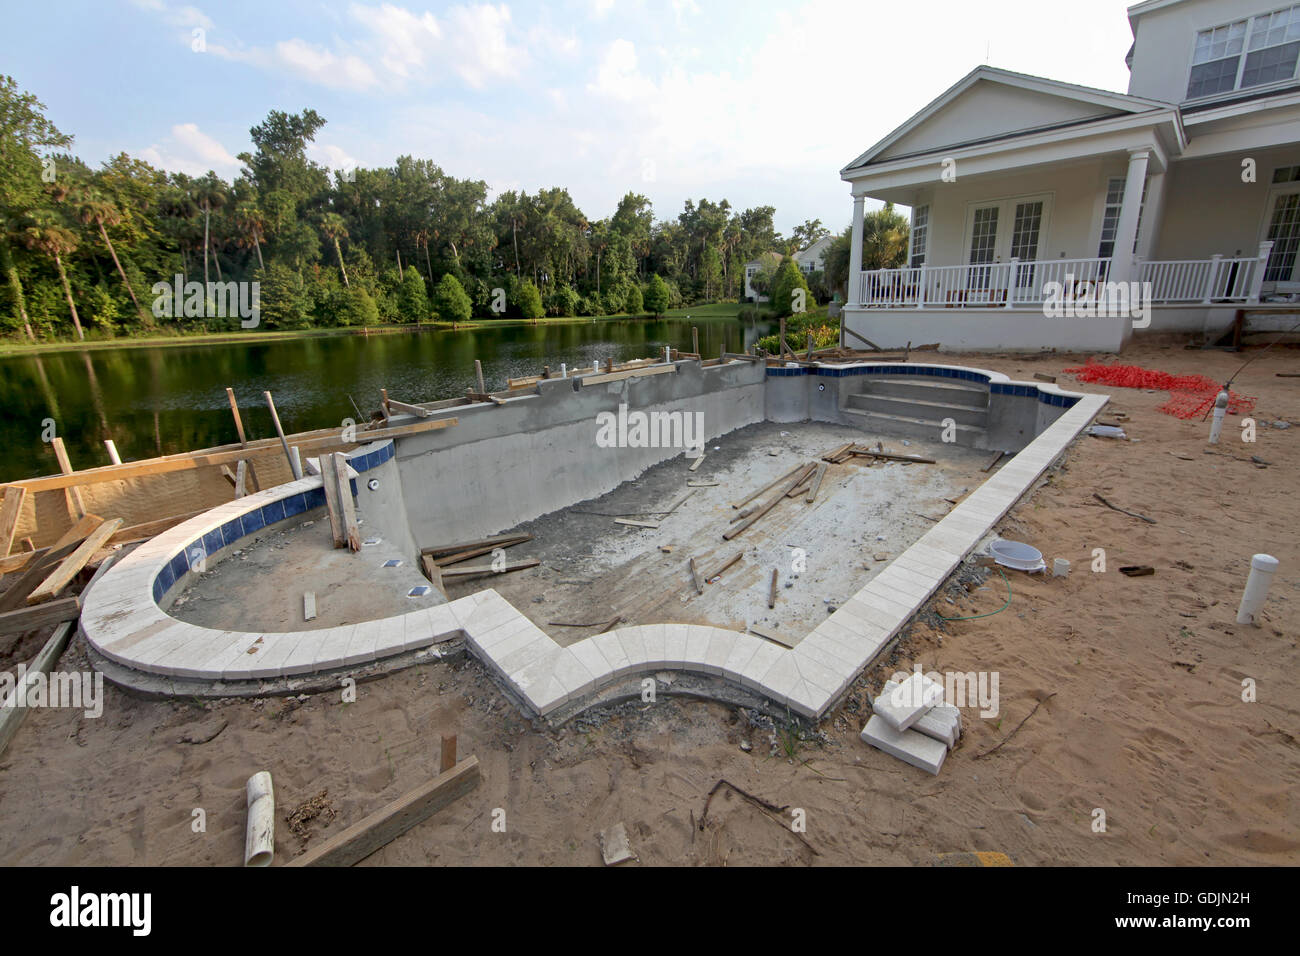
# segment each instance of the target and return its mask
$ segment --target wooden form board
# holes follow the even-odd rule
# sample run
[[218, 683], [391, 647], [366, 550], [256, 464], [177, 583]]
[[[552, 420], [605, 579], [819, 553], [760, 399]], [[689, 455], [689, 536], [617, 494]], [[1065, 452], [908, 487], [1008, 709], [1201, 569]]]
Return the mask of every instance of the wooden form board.
[[100, 525], [69, 555], [59, 565], [27, 598], [27, 605], [37, 604], [55, 597], [89, 561], [102, 544], [122, 525], [121, 519], [113, 519]]
[[674, 365], [660, 365], [643, 368], [595, 375], [587, 375], [580, 378], [583, 387], [635, 377], [641, 377], [669, 373], [675, 373], [678, 368]]
[[74, 596], [39, 605], [0, 613], [0, 634], [20, 633], [39, 629], [51, 625], [76, 620], [80, 613], [80, 599]]
[[[278, 438], [249, 442], [246, 449], [236, 445], [201, 451], [85, 470], [69, 475], [54, 475], [18, 481], [10, 484], [24, 487], [31, 492], [77, 487], [111, 481], [231, 464], [239, 460], [284, 455]], [[368, 431], [357, 431], [354, 441], [343, 441], [340, 429], [327, 429], [287, 437], [303, 451], [339, 445], [358, 445], [384, 439], [404, 436], [456, 426], [459, 419], [448, 418]]]
[[[61, 623], [27, 669], [23, 684], [15, 687], [10, 696], [22, 694], [25, 698], [28, 684], [35, 679], [36, 674], [48, 675], [66, 648], [73, 630], [73, 622]], [[9, 701], [0, 701], [0, 755], [4, 752], [31, 708], [24, 706], [2, 706]]]
[[476, 757], [471, 756], [422, 786], [402, 796], [289, 862], [286, 866], [352, 866], [477, 787], [480, 781], [480, 768]]
[[11, 549], [22, 507], [27, 493], [26, 489], [20, 486], [10, 486], [5, 488], [3, 501], [0, 505], [0, 557], [7, 556]]

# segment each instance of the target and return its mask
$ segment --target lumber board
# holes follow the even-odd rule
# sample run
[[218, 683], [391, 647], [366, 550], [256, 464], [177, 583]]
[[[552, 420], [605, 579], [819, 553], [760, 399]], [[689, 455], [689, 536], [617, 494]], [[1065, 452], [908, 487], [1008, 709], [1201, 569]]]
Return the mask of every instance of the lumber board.
[[596, 375], [588, 375], [580, 378], [582, 387], [630, 378], [640, 377], [677, 372], [677, 365], [659, 365], [641, 368], [636, 368]]
[[687, 472], [695, 472], [700, 467], [706, 456], [705, 454], [701, 453], [689, 467]]
[[980, 470], [983, 472], [988, 472], [1001, 460], [1004, 455], [1004, 451], [997, 451], [991, 458], [989, 462]]
[[919, 463], [932, 464], [937, 462], [933, 459], [917, 456], [906, 456], [855, 448], [851, 451], [851, 455], [861, 457], [870, 457], [874, 459], [910, 463]]
[[360, 552], [362, 544], [348, 470], [347, 457], [344, 452], [334, 453], [335, 478], [340, 504], [346, 546], [353, 552]]
[[122, 524], [122, 519], [115, 518], [100, 525], [70, 554], [59, 565], [26, 599], [28, 605], [36, 604], [53, 598], [67, 586], [78, 572], [86, 565], [102, 543], [108, 539]]
[[343, 518], [342, 503], [339, 496], [336, 461], [329, 455], [321, 455], [319, 459], [323, 490], [326, 498], [327, 512], [333, 547], [338, 549], [347, 546], [346, 529]]
[[849, 442], [822, 456], [822, 460], [826, 462], [835, 463], [848, 453], [850, 449], [854, 447], [854, 443]]
[[105, 522], [102, 517], [88, 513], [80, 519], [54, 543], [53, 547], [57, 549], [71, 543], [83, 540]]
[[706, 581], [711, 582], [718, 578], [727, 570], [736, 563], [741, 560], [743, 556], [743, 552], [738, 552], [728, 559], [712, 572], [705, 577]]
[[39, 629], [51, 625], [76, 620], [80, 613], [80, 599], [74, 596], [39, 605], [0, 613], [0, 634], [20, 633]]
[[816, 466], [810, 463], [799, 469], [799, 473], [770, 500], [737, 526], [723, 534], [724, 540], [729, 540], [740, 535], [764, 516], [786, 497], [787, 493], [803, 480]]
[[701, 577], [694, 557], [691, 557], [688, 563], [689, 570], [692, 577], [692, 581], [697, 594], [703, 594], [704, 589], [703, 582]]
[[763, 630], [750, 626], [748, 629], [749, 632], [759, 637], [787, 648], [795, 648], [795, 643], [773, 632]]
[[536, 559], [526, 559], [507, 563], [498, 570], [489, 565], [485, 566], [457, 567], [441, 570], [442, 578], [471, 576], [475, 575], [510, 572], [534, 567], [539, 565], [540, 561]]
[[0, 611], [10, 610], [22, 605], [30, 592], [48, 575], [55, 564], [74, 552], [79, 546], [81, 542], [71, 542], [59, 548], [49, 548], [37, 553], [32, 562], [25, 571], [0, 597]]
[[303, 593], [303, 618], [304, 622], [313, 620], [317, 617], [316, 598], [315, 592], [308, 591]]
[[454, 553], [479, 547], [514, 544], [532, 540], [533, 536], [528, 533], [509, 533], [500, 535], [443, 545], [421, 548], [421, 553], [435, 556]]
[[[435, 565], [440, 568], [450, 566], [478, 556], [521, 543], [526, 539], [521, 538], [494, 545], [488, 545], [434, 558]], [[423, 556], [432, 557], [427, 555]]]
[[439, 567], [429, 555], [421, 555], [421, 562], [425, 575], [431, 583], [445, 598], [446, 594], [443, 583], [441, 570]]
[[818, 491], [828, 467], [827, 462], [822, 462], [818, 464], [816, 473], [806, 498], [806, 503], [813, 503], [817, 495]]
[[361, 861], [426, 819], [476, 788], [480, 781], [480, 768], [476, 757], [471, 756], [438, 775], [434, 779], [384, 806], [286, 864], [292, 867], [319, 866], [351, 866]]
[[778, 593], [778, 582], [779, 572], [778, 568], [774, 567], [771, 574], [769, 590], [768, 605], [769, 609], [774, 609]]
[[49, 547], [30, 551], [26, 551], [0, 558], [0, 576], [20, 570], [29, 565], [31, 561], [36, 560], [49, 551]]
[[[11, 482], [33, 492], [86, 486], [104, 482], [219, 466], [247, 459], [284, 455], [278, 438], [249, 442], [247, 448], [228, 446], [224, 449], [200, 451], [84, 470], [68, 475], [54, 475]], [[333, 446], [354, 446], [385, 439], [401, 437], [454, 426], [459, 423], [457, 418], [447, 418], [357, 432], [354, 441], [344, 441], [339, 428], [286, 437], [304, 451]]]
[[412, 415], [422, 418], [428, 418], [434, 414], [433, 410], [416, 405], [402, 402], [389, 397], [388, 404], [390, 410]]
[[3, 501], [0, 505], [0, 557], [7, 556], [10, 552], [24, 501], [27, 493], [26, 489], [20, 486], [10, 486], [5, 488]]
[[732, 505], [733, 509], [740, 509], [746, 504], [775, 487], [781, 484], [801, 470], [805, 466], [796, 466], [794, 469], [779, 477], [767, 485], [757, 490], [741, 501]]
[[881, 347], [864, 336], [848, 327], [846, 322], [842, 318], [841, 326], [846, 334], [851, 335], [870, 346], [872, 350], [879, 352], [884, 351]]
[[658, 522], [649, 522], [630, 519], [619, 518], [615, 518], [613, 523], [629, 526], [645, 529], [658, 529], [660, 526]]
[[38, 654], [27, 668], [24, 679], [0, 705], [0, 755], [2, 755], [31, 708], [24, 706], [11, 706], [11, 700], [25, 700], [28, 686], [35, 678], [37, 674], [48, 675], [66, 648], [73, 630], [73, 622], [66, 622], [59, 625]]
[[[62, 474], [66, 476], [76, 474], [70, 463], [62, 437], [57, 436], [51, 439], [51, 444]], [[75, 517], [79, 518], [87, 513], [79, 487], [65, 488], [65, 495], [70, 513]]]

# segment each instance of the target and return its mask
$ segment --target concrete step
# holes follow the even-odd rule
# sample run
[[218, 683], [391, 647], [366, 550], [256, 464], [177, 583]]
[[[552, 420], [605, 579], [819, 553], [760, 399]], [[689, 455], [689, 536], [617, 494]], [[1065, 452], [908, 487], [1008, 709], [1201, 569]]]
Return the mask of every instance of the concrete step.
[[[861, 421], [863, 429], [874, 433], [941, 442], [944, 429], [943, 420], [897, 415], [848, 407], [842, 410], [845, 415]], [[957, 423], [955, 427], [957, 444], [967, 447], [985, 447], [984, 442], [987, 432], [982, 426]]]
[[863, 391], [870, 394], [983, 408], [987, 407], [989, 394], [987, 386], [966, 382], [959, 382], [948, 379], [933, 379], [923, 376], [877, 376], [863, 377]]
[[949, 417], [959, 424], [982, 426], [987, 424], [987, 408], [945, 402], [867, 393], [849, 395], [846, 400], [848, 407], [899, 416], [939, 421]]
[[941, 742], [911, 729], [896, 731], [878, 715], [872, 715], [859, 737], [868, 744], [903, 761], [928, 772], [937, 775], [948, 753], [948, 748]]

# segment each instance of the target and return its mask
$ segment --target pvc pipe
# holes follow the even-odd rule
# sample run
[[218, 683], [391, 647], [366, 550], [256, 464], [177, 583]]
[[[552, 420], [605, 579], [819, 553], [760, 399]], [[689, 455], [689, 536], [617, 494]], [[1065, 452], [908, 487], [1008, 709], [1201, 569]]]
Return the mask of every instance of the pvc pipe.
[[664, 351], [666, 364], [671, 364], [671, 346], [665, 346]]
[[271, 774], [263, 770], [248, 778], [246, 787], [248, 811], [246, 835], [245, 867], [266, 867], [271, 864], [274, 853], [275, 808]]
[[567, 363], [561, 363], [561, 375], [562, 379], [567, 377]]
[[1238, 624], [1254, 624], [1266, 597], [1274, 574], [1280, 563], [1276, 557], [1262, 553], [1257, 553], [1252, 558], [1251, 569], [1241, 601], [1236, 619]]
[[1223, 390], [1216, 397], [1211, 431], [1208, 444], [1217, 444], [1219, 439], [1229, 399], [1228, 391]]

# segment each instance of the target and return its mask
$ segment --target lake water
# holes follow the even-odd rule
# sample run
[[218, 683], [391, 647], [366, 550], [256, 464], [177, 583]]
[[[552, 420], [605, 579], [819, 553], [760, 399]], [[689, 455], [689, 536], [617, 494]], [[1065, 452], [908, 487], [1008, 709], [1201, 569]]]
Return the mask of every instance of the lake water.
[[475, 384], [473, 360], [481, 360], [489, 390], [504, 389], [507, 378], [540, 374], [543, 365], [587, 366], [610, 359], [619, 362], [661, 354], [664, 346], [690, 351], [692, 325], [699, 329], [701, 355], [715, 358], [723, 345], [737, 353], [773, 330], [769, 324], [718, 318], [669, 318], [490, 327], [464, 331], [429, 331], [260, 341], [250, 332], [248, 342], [154, 348], [132, 347], [0, 358], [0, 448], [0, 482], [54, 473], [59, 470], [50, 445], [42, 437], [47, 418], [65, 442], [74, 469], [110, 464], [103, 440], [112, 437], [124, 462], [238, 441], [225, 390], [234, 388], [249, 439], [275, 436], [262, 393], [271, 390], [283, 427], [289, 433], [341, 425], [344, 418], [357, 418], [353, 400], [366, 418], [379, 407], [381, 387], [393, 398], [416, 403], [458, 397]]

